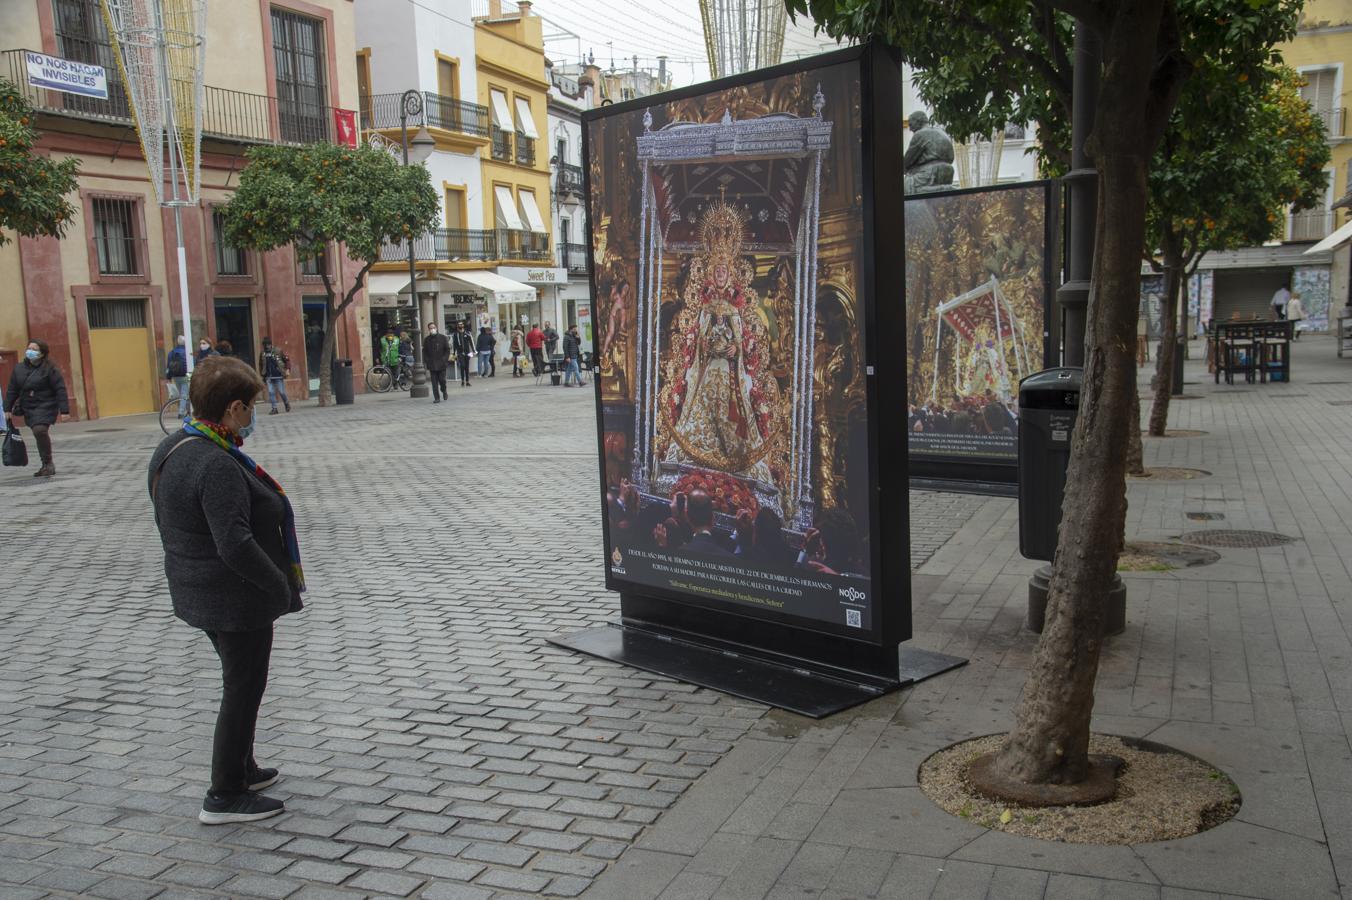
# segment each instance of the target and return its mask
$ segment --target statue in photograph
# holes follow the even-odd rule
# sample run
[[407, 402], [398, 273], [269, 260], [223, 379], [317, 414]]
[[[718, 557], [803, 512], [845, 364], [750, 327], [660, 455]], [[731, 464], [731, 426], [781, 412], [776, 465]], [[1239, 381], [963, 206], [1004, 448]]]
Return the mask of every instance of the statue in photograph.
[[690, 464], [774, 484], [767, 458], [773, 446], [773, 412], [778, 406], [778, 387], [769, 372], [769, 336], [751, 280], [750, 266], [740, 254], [748, 214], [723, 200], [712, 205], [703, 215], [699, 228], [701, 246], [692, 264], [683, 310], [677, 315], [676, 340], [667, 359], [666, 383], [662, 399], [670, 444], [666, 452], [666, 461]]
[[932, 125], [924, 111], [915, 111], [907, 118], [912, 134], [911, 140], [904, 157], [904, 194], [923, 193], [946, 189], [952, 186], [954, 175], [954, 145], [950, 138]]

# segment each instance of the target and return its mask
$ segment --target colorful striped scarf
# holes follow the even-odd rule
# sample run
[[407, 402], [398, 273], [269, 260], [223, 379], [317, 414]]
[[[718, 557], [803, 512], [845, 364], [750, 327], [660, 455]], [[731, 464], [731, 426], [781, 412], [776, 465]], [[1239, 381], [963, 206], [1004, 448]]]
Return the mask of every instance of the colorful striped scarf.
[[238, 439], [228, 440], [213, 423], [193, 418], [184, 424], [184, 433], [206, 438], [222, 448], [266, 485], [277, 493], [284, 505], [284, 517], [282, 525], [282, 534], [291, 563], [290, 579], [300, 594], [306, 590], [292, 505], [281, 485], [249, 456], [243, 453], [235, 443]]

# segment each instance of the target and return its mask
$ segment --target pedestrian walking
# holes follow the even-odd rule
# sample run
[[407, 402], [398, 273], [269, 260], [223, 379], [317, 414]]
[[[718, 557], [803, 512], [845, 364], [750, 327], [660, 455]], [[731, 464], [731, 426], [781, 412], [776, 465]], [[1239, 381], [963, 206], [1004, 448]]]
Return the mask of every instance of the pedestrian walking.
[[198, 349], [195, 355], [195, 364], [199, 364], [205, 359], [211, 356], [219, 355], [208, 339], [204, 338], [199, 341]]
[[179, 418], [186, 418], [188, 409], [188, 378], [186, 340], [184, 335], [178, 335], [176, 346], [167, 354], [165, 376], [168, 383], [169, 399], [179, 399], [178, 412]]
[[207, 825], [253, 822], [283, 813], [283, 801], [258, 793], [279, 780], [278, 769], [260, 767], [253, 752], [257, 716], [267, 681], [275, 619], [302, 608], [301, 595], [305, 590], [293, 510], [280, 484], [239, 448], [255, 429], [254, 399], [264, 386], [261, 376], [240, 359], [221, 357], [205, 360], [189, 386], [194, 417], [160, 443], [148, 463], [148, 488], [165, 556], [164, 568], [175, 616], [206, 634], [221, 662], [223, 687], [214, 733], [210, 784], [197, 819]]
[[530, 331], [526, 335], [526, 344], [529, 349], [531, 357], [533, 374], [537, 377], [544, 371], [543, 349], [545, 337], [538, 323], [534, 323]]
[[285, 388], [285, 379], [290, 371], [290, 362], [284, 351], [274, 345], [269, 337], [264, 337], [258, 365], [259, 374], [264, 378], [271, 408], [270, 415], [278, 414], [277, 401], [280, 396], [286, 412], [291, 412], [291, 407]]
[[1273, 295], [1271, 302], [1273, 313], [1273, 318], [1278, 321], [1286, 319], [1286, 308], [1291, 298], [1291, 293], [1287, 284], [1283, 284]]
[[452, 348], [455, 354], [460, 375], [461, 386], [470, 386], [470, 360], [477, 354], [475, 340], [465, 329], [464, 320], [456, 322], [456, 330], [452, 336]]
[[1138, 366], [1142, 365], [1148, 361], [1149, 357], [1148, 348], [1149, 344], [1148, 331], [1148, 318], [1145, 313], [1141, 313], [1138, 317], [1137, 328], [1137, 335], [1136, 358]]
[[1293, 322], [1293, 340], [1298, 340], [1303, 327], [1302, 322], [1305, 317], [1302, 303], [1299, 294], [1293, 293], [1288, 301], [1286, 311], [1286, 318]]
[[559, 344], [560, 336], [549, 321], [544, 322], [543, 334], [547, 360], [552, 360], [556, 353]]
[[451, 346], [446, 336], [438, 332], [437, 324], [433, 322], [428, 324], [428, 333], [423, 342], [423, 359], [431, 379], [433, 402], [438, 403], [447, 398], [447, 389], [446, 372], [451, 356]]
[[563, 338], [563, 353], [565, 364], [564, 386], [571, 386], [574, 382], [578, 386], [584, 386], [580, 371], [581, 353], [581, 341], [577, 325], [573, 323], [568, 329]]
[[4, 410], [11, 416], [22, 417], [34, 436], [42, 465], [34, 474], [35, 477], [49, 477], [55, 474], [51, 441], [49, 430], [58, 420], [65, 421], [69, 418], [69, 400], [63, 376], [57, 366], [50, 361], [48, 343], [33, 338], [27, 345], [23, 361], [17, 364], [11, 374], [4, 400]]
[[231, 342], [223, 339], [217, 342], [215, 346], [215, 351], [217, 355], [226, 356], [234, 356], [234, 349]]
[[495, 371], [494, 356], [494, 350], [496, 341], [489, 326], [482, 326], [476, 340], [476, 349], [478, 360], [478, 376], [483, 377], [492, 377]]
[[524, 374], [521, 368], [520, 359], [526, 348], [526, 340], [520, 326], [514, 326], [510, 336], [509, 348], [512, 360], [512, 377], [519, 377]]

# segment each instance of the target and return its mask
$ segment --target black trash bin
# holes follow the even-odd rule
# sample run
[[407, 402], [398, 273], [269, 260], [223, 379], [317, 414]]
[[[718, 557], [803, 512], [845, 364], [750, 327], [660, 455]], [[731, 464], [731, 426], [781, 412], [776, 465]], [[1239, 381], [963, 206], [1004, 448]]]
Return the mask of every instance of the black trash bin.
[[1022, 381], [1019, 388], [1018, 477], [1020, 552], [1025, 558], [1052, 561], [1055, 552], [1070, 451], [1070, 441], [1077, 415], [1084, 371], [1079, 368], [1052, 368], [1032, 375]]
[[348, 405], [354, 403], [353, 369], [353, 363], [351, 359], [334, 359], [332, 366], [332, 389], [336, 405]]

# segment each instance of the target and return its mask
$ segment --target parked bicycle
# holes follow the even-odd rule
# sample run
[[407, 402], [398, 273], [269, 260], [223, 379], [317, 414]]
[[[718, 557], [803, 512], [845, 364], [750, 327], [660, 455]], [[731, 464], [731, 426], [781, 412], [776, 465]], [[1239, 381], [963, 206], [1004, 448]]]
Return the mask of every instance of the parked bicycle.
[[[158, 418], [160, 427], [166, 435], [181, 430], [185, 420], [192, 416], [191, 402], [186, 394], [182, 397], [172, 397], [163, 403], [159, 410]], [[180, 404], [183, 408], [183, 414], [180, 414]]]
[[412, 371], [410, 366], [406, 363], [401, 362], [396, 372], [383, 363], [377, 364], [367, 369], [365, 377], [367, 388], [371, 391], [377, 393], [384, 393], [392, 391], [396, 388], [403, 391], [410, 390], [412, 383]]

